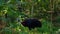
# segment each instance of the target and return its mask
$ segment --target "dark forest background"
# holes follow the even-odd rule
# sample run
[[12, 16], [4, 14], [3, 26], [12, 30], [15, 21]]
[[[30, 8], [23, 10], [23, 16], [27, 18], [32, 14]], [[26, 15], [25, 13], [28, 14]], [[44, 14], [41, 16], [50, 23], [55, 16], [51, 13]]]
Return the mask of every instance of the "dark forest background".
[[[59, 34], [60, 32], [60, 0], [0, 0], [0, 34]], [[27, 27], [22, 26], [21, 22], [26, 18], [35, 18], [39, 19], [42, 23], [42, 27], [41, 28], [37, 28], [30, 31], [29, 31]]]

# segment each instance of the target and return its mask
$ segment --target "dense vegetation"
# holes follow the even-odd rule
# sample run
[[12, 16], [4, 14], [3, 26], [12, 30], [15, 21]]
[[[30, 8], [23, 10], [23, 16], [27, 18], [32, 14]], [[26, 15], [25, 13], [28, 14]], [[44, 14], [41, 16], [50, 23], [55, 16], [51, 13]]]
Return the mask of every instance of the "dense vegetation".
[[[0, 0], [0, 34], [59, 34], [60, 32], [60, 0]], [[25, 27], [20, 23], [22, 22], [27, 18], [37, 18], [40, 22], [41, 20], [42, 26], [41, 28], [37, 28], [30, 30], [26, 27]]]

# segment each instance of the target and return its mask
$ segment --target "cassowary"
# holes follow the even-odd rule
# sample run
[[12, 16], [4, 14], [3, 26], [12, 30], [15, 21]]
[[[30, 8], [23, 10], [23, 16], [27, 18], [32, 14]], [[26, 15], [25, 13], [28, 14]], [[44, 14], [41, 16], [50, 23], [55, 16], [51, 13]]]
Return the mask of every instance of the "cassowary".
[[25, 19], [22, 23], [22, 24], [24, 27], [28, 27], [29, 29], [30, 30], [38, 27], [42, 27], [42, 23], [37, 19], [32, 18], [32, 20], [30, 17], [29, 19]]

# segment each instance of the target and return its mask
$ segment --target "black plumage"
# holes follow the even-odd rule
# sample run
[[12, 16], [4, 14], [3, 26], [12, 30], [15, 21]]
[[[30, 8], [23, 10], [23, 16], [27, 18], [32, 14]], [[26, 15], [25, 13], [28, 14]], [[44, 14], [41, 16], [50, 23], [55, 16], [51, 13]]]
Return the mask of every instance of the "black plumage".
[[42, 23], [37, 19], [31, 18], [33, 19], [29, 18], [31, 19], [25, 19], [22, 23], [22, 24], [24, 27], [28, 27], [29, 29], [30, 30], [38, 27], [42, 27]]

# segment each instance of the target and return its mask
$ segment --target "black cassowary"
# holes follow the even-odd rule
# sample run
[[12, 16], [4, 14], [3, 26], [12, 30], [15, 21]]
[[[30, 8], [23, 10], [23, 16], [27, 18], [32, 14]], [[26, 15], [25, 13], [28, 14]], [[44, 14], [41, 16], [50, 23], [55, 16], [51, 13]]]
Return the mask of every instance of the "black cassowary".
[[37, 19], [31, 18], [33, 19], [29, 18], [31, 19], [25, 19], [22, 23], [22, 24], [24, 27], [28, 27], [29, 29], [29, 30], [33, 29], [37, 27], [42, 27], [42, 26], [41, 22]]

